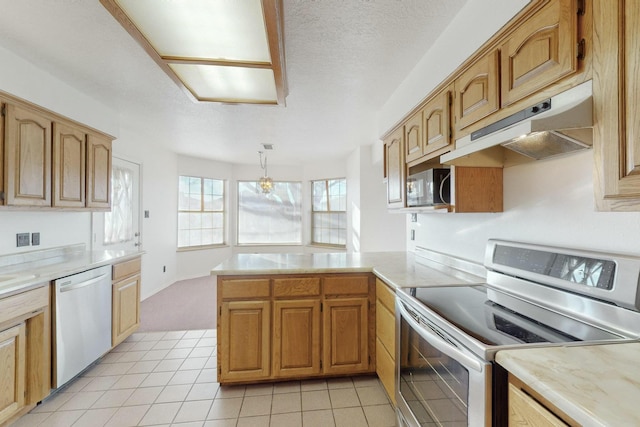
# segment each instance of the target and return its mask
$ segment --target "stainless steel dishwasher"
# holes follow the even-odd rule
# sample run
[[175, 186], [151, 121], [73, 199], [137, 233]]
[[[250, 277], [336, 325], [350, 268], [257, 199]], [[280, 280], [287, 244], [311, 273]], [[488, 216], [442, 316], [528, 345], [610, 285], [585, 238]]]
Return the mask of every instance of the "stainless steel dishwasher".
[[112, 299], [111, 266], [104, 266], [55, 280], [55, 342], [53, 387], [58, 389], [111, 349]]

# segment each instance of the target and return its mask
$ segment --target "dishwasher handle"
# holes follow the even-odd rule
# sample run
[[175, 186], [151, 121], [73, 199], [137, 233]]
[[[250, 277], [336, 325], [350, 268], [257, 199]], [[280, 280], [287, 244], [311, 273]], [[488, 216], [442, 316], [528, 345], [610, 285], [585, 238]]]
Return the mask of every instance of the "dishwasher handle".
[[92, 279], [75, 284], [70, 284], [73, 282], [71, 281], [60, 283], [60, 291], [61, 293], [70, 291], [88, 286], [92, 285], [110, 276], [108, 272]]

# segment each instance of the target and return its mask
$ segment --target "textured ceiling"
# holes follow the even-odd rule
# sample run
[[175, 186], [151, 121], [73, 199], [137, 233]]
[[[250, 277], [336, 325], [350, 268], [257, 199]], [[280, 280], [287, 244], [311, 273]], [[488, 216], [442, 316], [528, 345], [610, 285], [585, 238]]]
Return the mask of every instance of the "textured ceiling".
[[376, 113], [467, 0], [284, 0], [285, 51], [288, 88], [286, 106], [229, 105], [192, 102], [96, 0], [0, 0], [0, 44], [81, 91], [119, 112], [123, 126], [138, 125], [148, 136], [182, 154], [236, 163], [255, 163], [262, 143], [274, 143], [275, 149], [269, 156], [270, 164], [296, 164], [347, 156], [356, 146], [374, 143], [377, 138]]

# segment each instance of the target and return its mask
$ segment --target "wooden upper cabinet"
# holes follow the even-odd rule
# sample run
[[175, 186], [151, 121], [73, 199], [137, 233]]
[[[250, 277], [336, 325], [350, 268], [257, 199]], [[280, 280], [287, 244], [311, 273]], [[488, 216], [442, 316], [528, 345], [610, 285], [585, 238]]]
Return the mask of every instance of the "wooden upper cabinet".
[[438, 95], [424, 106], [422, 115], [423, 119], [423, 132], [424, 136], [423, 153], [425, 155], [450, 145], [451, 141], [451, 125], [450, 106], [451, 92], [446, 90]]
[[637, 113], [637, 106], [640, 102], [640, 20], [640, 2], [633, 0], [622, 0], [615, 2], [603, 0], [594, 0], [594, 59], [593, 64], [594, 130], [594, 156], [596, 176], [596, 202], [599, 210], [622, 211], [640, 211], [640, 117]]
[[522, 23], [500, 46], [501, 54], [501, 87], [502, 107], [507, 106], [568, 75], [575, 73], [577, 69], [577, 13], [574, 0], [552, 0], [529, 19]]
[[404, 125], [405, 154], [407, 163], [422, 157], [423, 153], [422, 121], [422, 111], [419, 111], [410, 118]]
[[405, 201], [405, 164], [403, 146], [403, 128], [401, 127], [387, 137], [384, 146], [385, 147], [387, 186], [387, 206], [391, 208], [400, 208], [404, 207]]
[[52, 121], [34, 111], [7, 104], [4, 142], [6, 187], [6, 204], [12, 206], [51, 206], [51, 189]]
[[106, 137], [89, 134], [87, 137], [87, 158], [86, 175], [87, 195], [86, 206], [92, 208], [97, 208], [110, 209], [111, 201], [111, 195], [112, 141]]
[[86, 134], [77, 128], [54, 122], [53, 129], [53, 206], [83, 208], [85, 204], [85, 176], [86, 154]]
[[461, 130], [494, 112], [498, 110], [499, 106], [499, 54], [498, 50], [494, 50], [478, 60], [456, 78], [455, 83], [455, 107], [456, 129]]

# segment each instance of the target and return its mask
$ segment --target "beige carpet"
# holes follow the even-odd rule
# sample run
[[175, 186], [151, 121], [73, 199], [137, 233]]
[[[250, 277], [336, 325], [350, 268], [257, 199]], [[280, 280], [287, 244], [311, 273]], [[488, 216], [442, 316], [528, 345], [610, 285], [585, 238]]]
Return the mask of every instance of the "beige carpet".
[[179, 281], [141, 302], [141, 324], [138, 332], [163, 331], [176, 331], [212, 329], [216, 329], [216, 280], [212, 275], [199, 278]]

